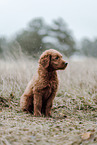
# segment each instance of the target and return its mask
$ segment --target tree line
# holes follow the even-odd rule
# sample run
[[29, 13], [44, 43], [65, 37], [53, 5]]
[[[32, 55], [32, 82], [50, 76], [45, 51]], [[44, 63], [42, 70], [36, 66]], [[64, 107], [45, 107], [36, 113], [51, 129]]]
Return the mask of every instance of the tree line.
[[53, 20], [51, 25], [46, 24], [46, 22], [41, 18], [37, 18], [30, 21], [26, 29], [21, 30], [14, 38], [9, 41], [5, 38], [4, 37], [0, 37], [0, 56], [4, 56], [2, 55], [5, 54], [9, 52], [13, 54], [15, 53], [13, 52], [18, 52], [20, 48], [22, 52], [32, 56], [36, 58], [40, 55], [40, 53], [48, 49], [53, 48], [60, 51], [61, 52], [68, 57], [69, 57], [78, 51], [79, 53], [84, 55], [89, 56], [97, 57], [97, 39], [93, 40], [95, 41], [91, 41], [88, 39], [83, 39], [80, 44], [80, 50], [77, 45], [76, 47], [76, 42], [72, 33], [69, 29], [67, 25], [62, 18], [59, 18], [55, 20]]

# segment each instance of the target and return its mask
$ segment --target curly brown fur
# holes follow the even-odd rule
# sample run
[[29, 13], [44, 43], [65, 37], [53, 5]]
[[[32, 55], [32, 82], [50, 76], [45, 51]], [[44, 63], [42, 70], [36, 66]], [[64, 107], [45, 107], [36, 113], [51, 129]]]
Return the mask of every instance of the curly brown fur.
[[62, 59], [62, 55], [57, 51], [53, 49], [49, 49], [44, 52], [43, 53], [40, 57], [39, 61], [39, 65], [38, 69], [37, 76], [34, 76], [32, 80], [29, 83], [22, 96], [21, 95], [20, 104], [21, 108], [23, 111], [32, 112], [34, 111], [34, 115], [37, 116], [41, 116], [41, 114], [44, 114], [46, 116], [51, 116], [51, 110], [53, 102], [54, 99], [57, 91], [58, 85], [58, 79], [56, 70], [63, 69], [65, 69], [67, 65], [67, 63]]

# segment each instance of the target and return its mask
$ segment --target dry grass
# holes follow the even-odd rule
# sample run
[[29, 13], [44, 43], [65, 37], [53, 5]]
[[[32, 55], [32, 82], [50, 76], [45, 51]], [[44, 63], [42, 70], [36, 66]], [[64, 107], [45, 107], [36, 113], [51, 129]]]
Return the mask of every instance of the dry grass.
[[[37, 117], [32, 116], [29, 114], [25, 114], [20, 111], [19, 103], [20, 97], [24, 90], [27, 84], [32, 77], [35, 72], [36, 72], [38, 64], [37, 61], [29, 59], [23, 57], [19, 60], [15, 61], [14, 59], [8, 61], [0, 60], [0, 92], [1, 100], [0, 105], [1, 109], [0, 114], [0, 144], [3, 145], [32, 145], [30, 144], [41, 145], [49, 144], [56, 145], [62, 144], [71, 145], [77, 145], [81, 144], [85, 145], [87, 144], [96, 145], [97, 141], [97, 60], [93, 59], [87, 59], [83, 61], [79, 62], [74, 62], [68, 59], [69, 65], [65, 71], [59, 71], [60, 85], [59, 90], [57, 96], [54, 101], [54, 105], [52, 111], [53, 118]], [[92, 132], [92, 137], [87, 140], [82, 140], [81, 136], [85, 132]], [[66, 114], [67, 118], [64, 118]], [[3, 97], [5, 100], [2, 101]]]

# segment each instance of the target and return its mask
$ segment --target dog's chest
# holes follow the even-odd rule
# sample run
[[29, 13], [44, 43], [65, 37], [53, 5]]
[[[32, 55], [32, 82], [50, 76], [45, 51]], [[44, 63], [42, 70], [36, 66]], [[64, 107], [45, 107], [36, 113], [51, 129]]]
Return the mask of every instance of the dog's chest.
[[44, 97], [43, 95], [44, 99], [48, 99], [53, 93], [54, 92], [56, 92], [57, 91], [58, 83], [54, 81], [50, 82], [49, 82], [46, 87], [44, 91]]
[[47, 87], [45, 89], [43, 98], [46, 99], [50, 98], [48, 97], [51, 96], [53, 90], [51, 89], [53, 88]]

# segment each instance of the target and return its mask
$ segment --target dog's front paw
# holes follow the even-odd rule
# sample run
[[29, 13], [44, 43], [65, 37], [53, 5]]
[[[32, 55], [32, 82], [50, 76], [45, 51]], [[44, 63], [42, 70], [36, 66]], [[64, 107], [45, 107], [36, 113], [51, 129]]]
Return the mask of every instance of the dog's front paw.
[[39, 117], [43, 116], [42, 115], [40, 111], [36, 112], [34, 112], [34, 116]]
[[46, 112], [45, 116], [48, 117], [52, 117], [51, 112]]

